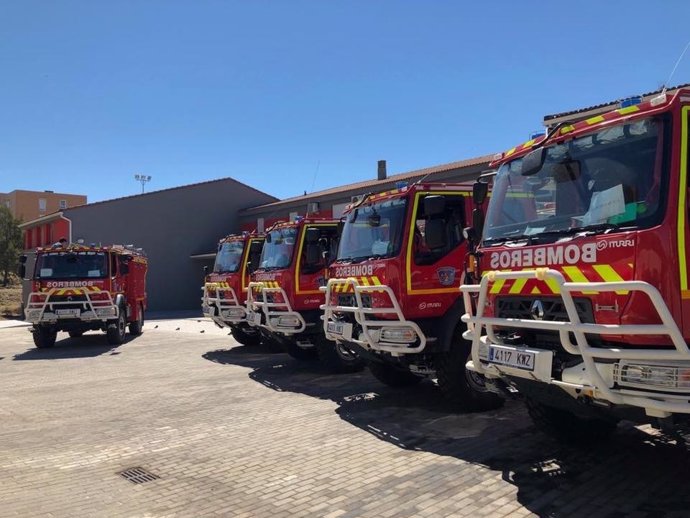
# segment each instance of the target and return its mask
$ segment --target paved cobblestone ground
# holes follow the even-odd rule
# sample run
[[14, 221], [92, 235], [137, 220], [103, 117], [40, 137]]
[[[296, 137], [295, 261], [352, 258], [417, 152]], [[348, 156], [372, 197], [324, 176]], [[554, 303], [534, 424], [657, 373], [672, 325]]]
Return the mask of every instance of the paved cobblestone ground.
[[[313, 363], [300, 363], [281, 353], [237, 345], [226, 332], [194, 319], [148, 322], [143, 335], [117, 348], [108, 347], [102, 334], [88, 334], [76, 341], [61, 334], [53, 350], [34, 350], [27, 328], [7, 327], [0, 330], [0, 516], [137, 516], [322, 516], [326, 517], [481, 516], [528, 516], [649, 517], [690, 515], [689, 455], [672, 443], [645, 430], [623, 425], [610, 443], [587, 449], [571, 449], [557, 444], [534, 430], [520, 402], [511, 402], [502, 410], [485, 414], [459, 415], [444, 406], [432, 383], [399, 392], [381, 385], [368, 374], [330, 376]], [[161, 478], [136, 486], [117, 473], [138, 465]]]

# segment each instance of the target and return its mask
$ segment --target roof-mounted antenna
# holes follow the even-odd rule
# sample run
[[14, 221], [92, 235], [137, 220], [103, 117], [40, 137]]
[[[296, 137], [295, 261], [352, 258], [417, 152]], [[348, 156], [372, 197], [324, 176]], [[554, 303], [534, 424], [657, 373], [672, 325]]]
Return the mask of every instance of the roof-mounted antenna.
[[687, 51], [690, 46], [690, 40], [686, 45], [684, 49], [681, 53], [674, 66], [667, 80], [664, 84], [660, 94], [652, 99], [651, 102], [652, 106], [663, 103], [666, 99], [666, 92], [677, 69], [679, 65]]

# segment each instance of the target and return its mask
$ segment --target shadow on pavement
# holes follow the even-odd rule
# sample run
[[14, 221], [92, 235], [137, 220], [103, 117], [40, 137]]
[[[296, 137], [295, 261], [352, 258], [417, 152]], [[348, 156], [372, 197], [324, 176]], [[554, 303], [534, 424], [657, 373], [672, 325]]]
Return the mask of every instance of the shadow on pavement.
[[[94, 357], [107, 354], [114, 355], [119, 354], [118, 345], [109, 345], [105, 333], [100, 333], [99, 332], [86, 334], [77, 338], [72, 338], [63, 333], [59, 334], [55, 346], [51, 348], [40, 349], [33, 347], [22, 353], [14, 355], [13, 360], [31, 360], [64, 359]], [[125, 345], [136, 338], [128, 334], [123, 345]], [[66, 337], [61, 339], [62, 335]]]
[[215, 363], [238, 365], [251, 368], [250, 378], [271, 389], [281, 392], [293, 392], [334, 401], [338, 406], [336, 413], [344, 420], [399, 448], [427, 452], [454, 458], [501, 472], [503, 479], [517, 487], [517, 501], [532, 512], [543, 517], [596, 516], [615, 518], [627, 516], [652, 517], [690, 516], [690, 493], [686, 490], [690, 472], [690, 453], [647, 428], [643, 431], [627, 423], [621, 425], [610, 441], [581, 447], [572, 447], [560, 444], [536, 430], [520, 401], [510, 401], [501, 409], [484, 413], [458, 414], [448, 407], [435, 385], [429, 382], [407, 389], [392, 389], [381, 384], [366, 371], [351, 375], [331, 375], [317, 363], [301, 363], [283, 354], [272, 354], [257, 348], [239, 347], [234, 349], [211, 351], [202, 356]]

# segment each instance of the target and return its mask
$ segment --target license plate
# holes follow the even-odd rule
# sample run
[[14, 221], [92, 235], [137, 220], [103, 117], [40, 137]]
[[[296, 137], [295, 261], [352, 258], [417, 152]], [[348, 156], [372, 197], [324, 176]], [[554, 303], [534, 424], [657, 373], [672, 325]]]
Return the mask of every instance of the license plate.
[[55, 313], [56, 313], [57, 316], [64, 317], [76, 317], [80, 316], [80, 309], [56, 309]]
[[535, 353], [512, 348], [497, 346], [489, 346], [488, 362], [494, 364], [503, 365], [524, 370], [533, 371], [535, 367]]
[[352, 335], [352, 323], [328, 322], [327, 325], [327, 329], [328, 333], [339, 336], [345, 339], [350, 339]]

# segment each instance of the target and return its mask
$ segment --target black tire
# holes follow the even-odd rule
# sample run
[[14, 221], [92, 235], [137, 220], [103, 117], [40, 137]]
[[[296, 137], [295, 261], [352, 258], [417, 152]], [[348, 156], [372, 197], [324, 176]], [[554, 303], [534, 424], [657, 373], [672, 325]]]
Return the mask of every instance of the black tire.
[[134, 336], [138, 336], [143, 333], [144, 319], [145, 321], [143, 305], [139, 305], [139, 316], [137, 320], [130, 323], [129, 326], [129, 330], [130, 334]]
[[284, 348], [288, 355], [295, 359], [302, 361], [310, 361], [318, 359], [316, 347], [305, 348], [299, 347], [294, 340], [288, 338], [282, 341]]
[[242, 345], [251, 346], [258, 346], [261, 342], [261, 335], [257, 329], [254, 333], [249, 333], [237, 326], [230, 326], [232, 335], [235, 340]]
[[369, 370], [375, 378], [385, 385], [396, 388], [413, 386], [419, 384], [423, 378], [408, 371], [397, 368], [395, 366], [381, 362], [373, 361], [368, 363]]
[[33, 339], [34, 343], [37, 348], [52, 348], [55, 344], [57, 336], [57, 330], [47, 327], [37, 327], [33, 329]]
[[328, 340], [324, 335], [320, 334], [315, 339], [316, 345], [316, 349], [319, 360], [333, 373], [351, 373], [361, 371], [365, 367], [365, 363], [359, 356], [342, 345], [338, 344], [334, 341]]
[[461, 411], [472, 412], [491, 410], [499, 408], [504, 404], [504, 399], [495, 393], [484, 391], [484, 377], [476, 373], [467, 370], [465, 366], [471, 355], [471, 342], [461, 337], [465, 326], [458, 326], [455, 331], [451, 342], [449, 351], [438, 353], [435, 358], [436, 364], [437, 383], [444, 396], [450, 403]]
[[609, 419], [597, 418], [583, 418], [565, 410], [545, 405], [531, 398], [525, 398], [528, 412], [536, 427], [541, 431], [562, 442], [582, 445], [605, 440], [610, 437], [617, 428], [618, 420], [614, 418]]
[[68, 331], [69, 336], [72, 338], [79, 338], [83, 336], [84, 332], [85, 331], [80, 330], [78, 331]]
[[120, 307], [119, 315], [117, 319], [112, 321], [109, 321], [106, 333], [108, 343], [111, 345], [120, 345], [125, 341], [127, 329], [126, 312], [125, 307]]

